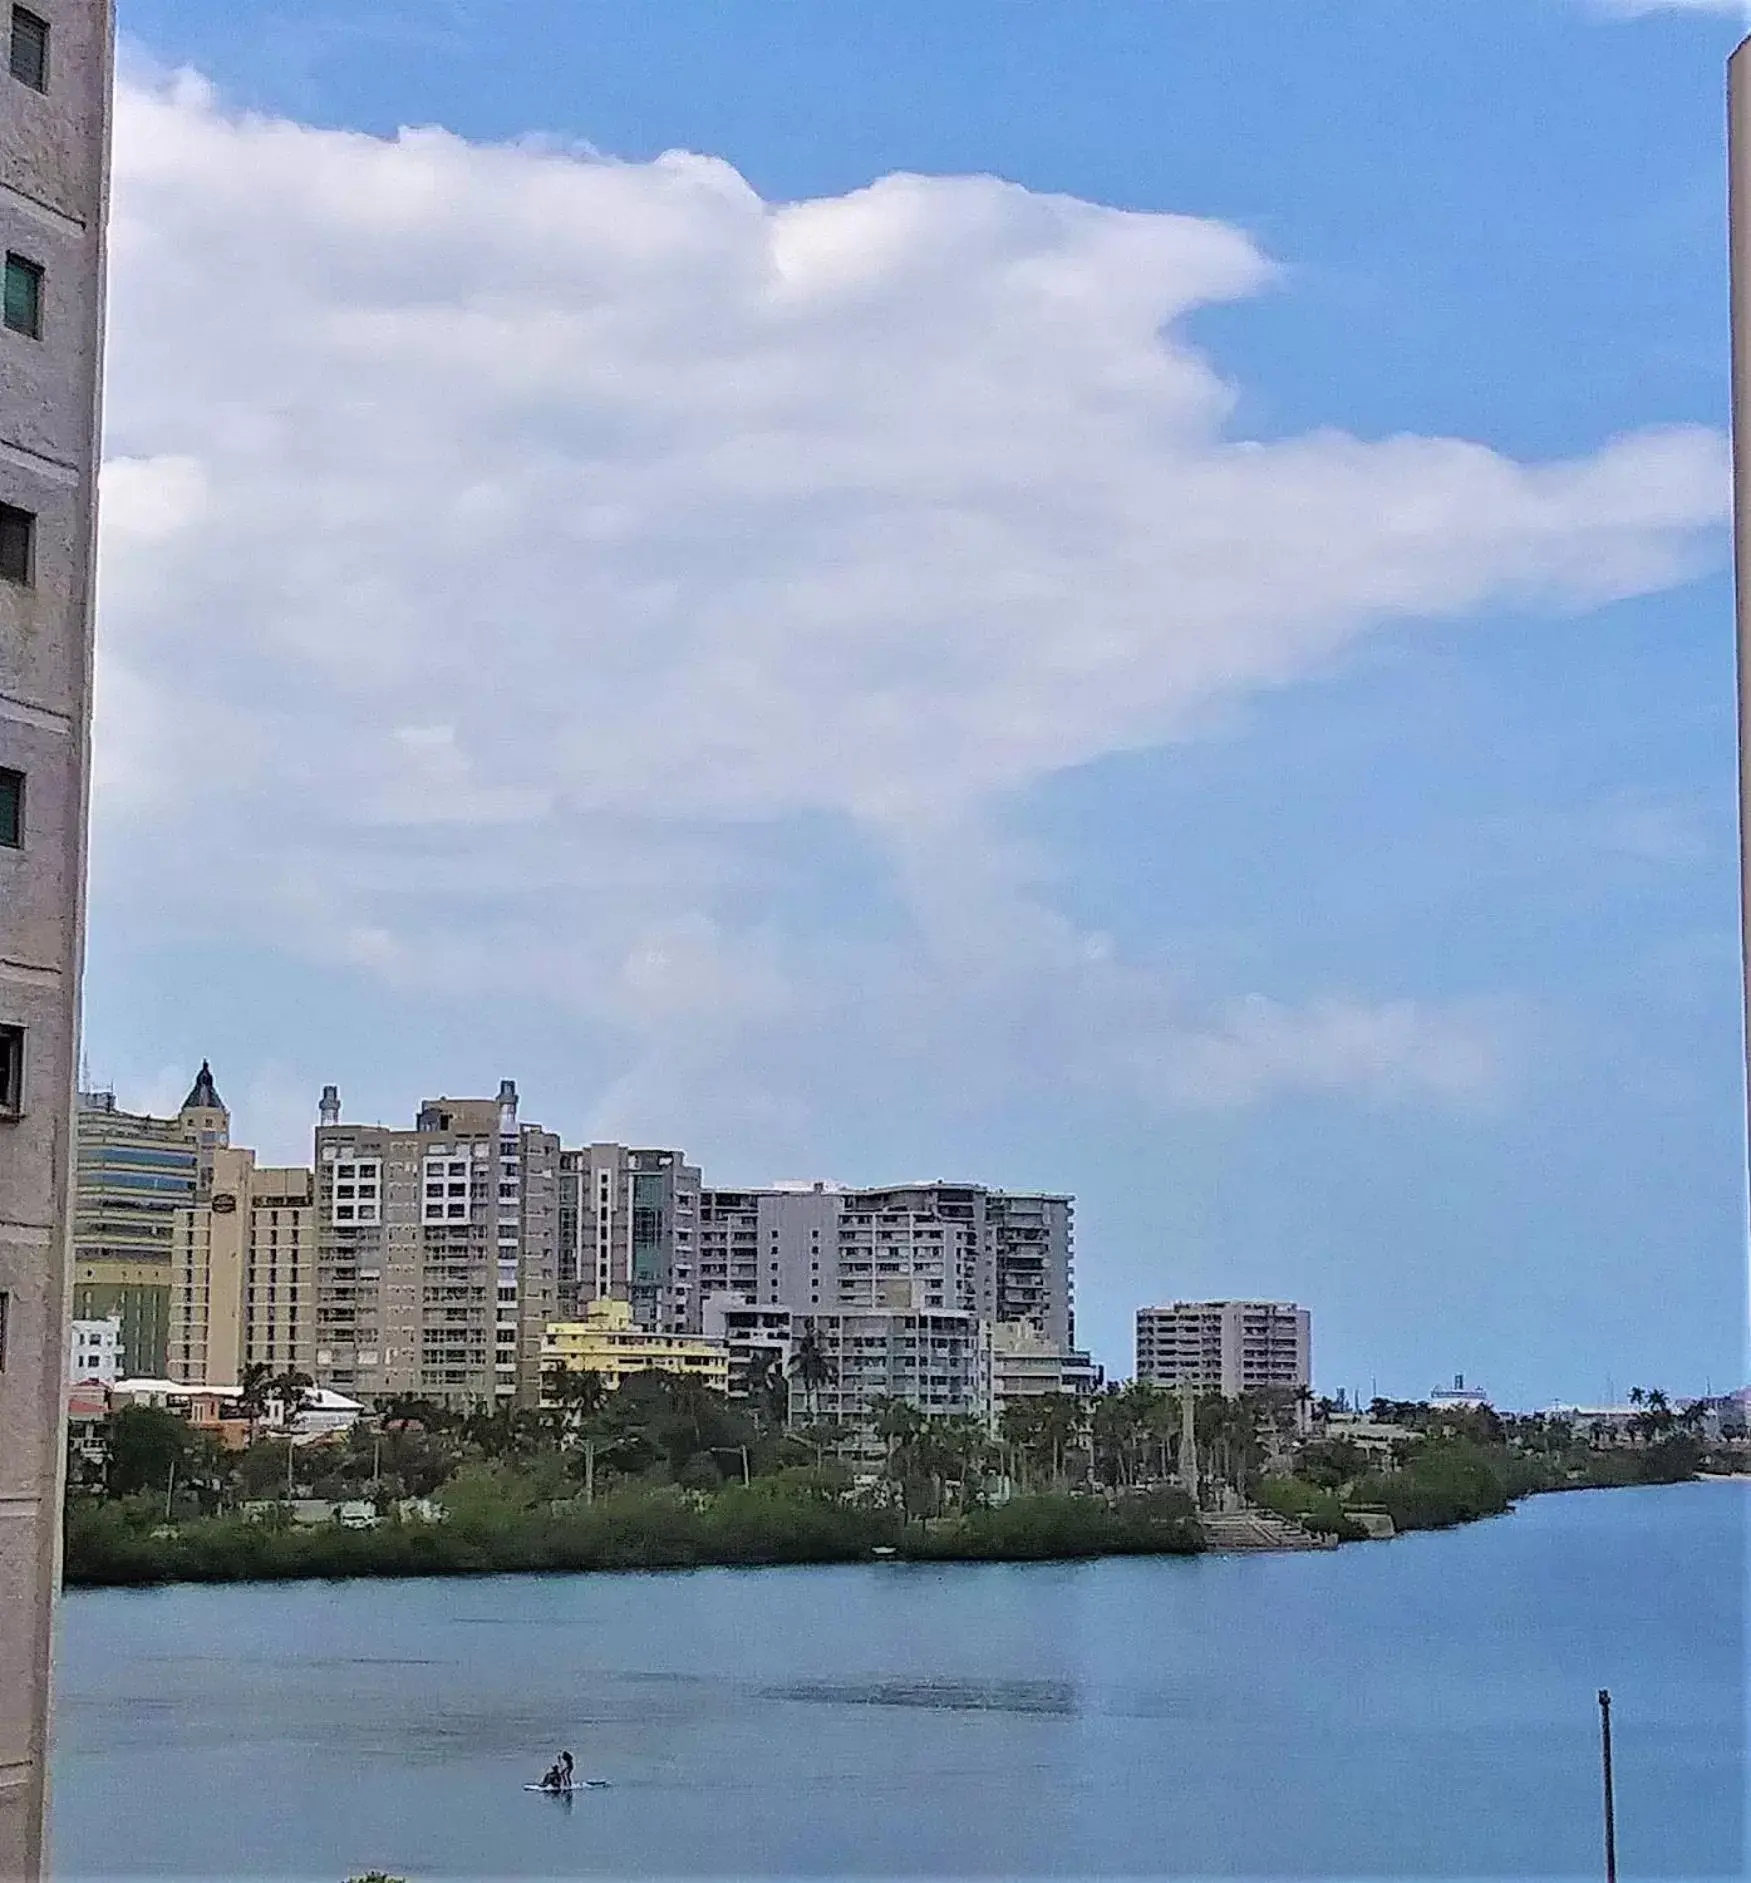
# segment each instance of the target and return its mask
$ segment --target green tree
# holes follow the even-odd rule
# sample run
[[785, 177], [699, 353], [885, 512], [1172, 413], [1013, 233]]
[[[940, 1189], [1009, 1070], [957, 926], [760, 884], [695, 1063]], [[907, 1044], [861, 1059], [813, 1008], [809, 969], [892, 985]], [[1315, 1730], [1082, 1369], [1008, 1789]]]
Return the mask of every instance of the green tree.
[[813, 1326], [807, 1326], [794, 1344], [790, 1366], [791, 1376], [802, 1389], [806, 1419], [813, 1424], [818, 1419], [818, 1395], [834, 1378], [833, 1367]]
[[168, 1488], [173, 1472], [182, 1472], [191, 1458], [194, 1436], [188, 1423], [176, 1414], [148, 1406], [129, 1406], [113, 1414], [106, 1423], [109, 1492], [114, 1496], [128, 1496], [148, 1490], [160, 1490]]
[[273, 1368], [265, 1362], [251, 1361], [244, 1366], [240, 1375], [237, 1405], [246, 1422], [246, 1445], [254, 1446], [258, 1428], [266, 1413], [274, 1382]]

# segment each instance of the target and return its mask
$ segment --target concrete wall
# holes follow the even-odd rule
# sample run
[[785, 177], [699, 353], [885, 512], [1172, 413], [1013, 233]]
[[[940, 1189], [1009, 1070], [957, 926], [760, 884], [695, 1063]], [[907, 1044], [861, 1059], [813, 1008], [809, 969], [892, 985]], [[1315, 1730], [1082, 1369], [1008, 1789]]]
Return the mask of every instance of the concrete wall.
[[[0, 1024], [25, 1028], [23, 1106], [0, 1124], [0, 1292], [7, 1297], [7, 1341], [0, 1378], [0, 1877], [36, 1876], [42, 1867], [52, 1610], [58, 1578], [69, 1272], [68, 1221], [83, 915], [90, 694], [93, 534], [112, 35], [109, 0], [31, 0], [53, 31], [47, 91], [39, 94], [0, 69], [0, 246], [36, 261], [45, 269], [42, 337], [0, 330], [0, 499], [37, 517], [34, 577], [27, 587], [0, 580], [0, 765], [26, 774], [24, 845], [0, 851]], [[0, 38], [9, 30], [11, 7], [0, 10]]]

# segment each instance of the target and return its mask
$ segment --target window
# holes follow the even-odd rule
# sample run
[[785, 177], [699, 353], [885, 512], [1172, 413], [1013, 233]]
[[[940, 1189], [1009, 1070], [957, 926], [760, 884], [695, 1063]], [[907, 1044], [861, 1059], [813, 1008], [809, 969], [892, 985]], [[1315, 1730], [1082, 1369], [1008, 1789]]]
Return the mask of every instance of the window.
[[24, 829], [24, 773], [0, 767], [0, 847], [22, 848]]
[[0, 1117], [17, 1117], [23, 1110], [24, 1030], [21, 1026], [0, 1024]]
[[34, 581], [35, 517], [33, 513], [0, 502], [0, 579], [27, 586]]
[[40, 92], [47, 91], [50, 29], [46, 21], [23, 7], [14, 6], [11, 14], [10, 71], [14, 78]]
[[10, 251], [5, 256], [4, 275], [3, 312], [4, 324], [8, 329], [34, 339], [41, 339], [43, 269], [40, 265]]

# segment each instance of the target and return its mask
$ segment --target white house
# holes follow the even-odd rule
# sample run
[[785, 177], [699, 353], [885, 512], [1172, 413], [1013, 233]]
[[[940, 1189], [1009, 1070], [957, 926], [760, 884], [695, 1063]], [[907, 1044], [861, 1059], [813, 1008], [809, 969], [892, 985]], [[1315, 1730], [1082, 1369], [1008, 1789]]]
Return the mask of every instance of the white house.
[[72, 1320], [70, 1330], [69, 1380], [73, 1383], [95, 1381], [112, 1386], [122, 1375], [124, 1357], [121, 1342], [122, 1323], [119, 1315], [104, 1319]]

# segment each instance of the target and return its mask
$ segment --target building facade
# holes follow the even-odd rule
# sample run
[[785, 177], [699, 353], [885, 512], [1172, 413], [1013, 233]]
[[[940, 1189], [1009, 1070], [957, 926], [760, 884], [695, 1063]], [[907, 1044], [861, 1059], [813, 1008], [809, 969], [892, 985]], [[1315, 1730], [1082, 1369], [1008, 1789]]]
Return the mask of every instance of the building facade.
[[1136, 1310], [1136, 1379], [1166, 1387], [1189, 1386], [1234, 1398], [1244, 1392], [1269, 1389], [1308, 1390], [1311, 1384], [1311, 1332], [1309, 1311], [1291, 1303], [1256, 1301], [1183, 1302]]
[[172, 1119], [123, 1112], [108, 1092], [81, 1094], [78, 1110], [74, 1226], [73, 1310], [78, 1319], [120, 1315], [130, 1368], [139, 1373], [163, 1376], [168, 1370], [174, 1312], [174, 1247], [178, 1214], [210, 1195], [215, 1156], [228, 1144], [229, 1118], [205, 1061], [181, 1109]]
[[749, 1191], [707, 1190], [700, 1199], [697, 1275], [701, 1327], [706, 1303], [719, 1293], [751, 1305], [787, 1306], [795, 1310], [950, 1310], [1032, 1326], [1048, 1341], [1068, 1352], [1073, 1332], [1073, 1200], [1067, 1197], [1000, 1192], [977, 1186], [933, 1184], [858, 1190], [817, 1182]]
[[638, 1325], [654, 1331], [697, 1332], [700, 1324], [696, 1266], [700, 1173], [680, 1151], [602, 1143], [560, 1152], [557, 1293], [562, 1318], [576, 1318], [591, 1300], [612, 1298], [628, 1302]]
[[1089, 1398], [1101, 1391], [1103, 1372], [1087, 1353], [1058, 1347], [1027, 1320], [996, 1323], [992, 1329], [992, 1404], [994, 1417], [1000, 1417], [1006, 1406], [1022, 1400], [1049, 1395]]
[[881, 1400], [904, 1400], [931, 1417], [956, 1416], [991, 1419], [991, 1323], [957, 1310], [902, 1311], [875, 1309], [797, 1314], [792, 1318], [796, 1341], [810, 1340], [823, 1361], [824, 1382], [812, 1388], [793, 1380], [791, 1403], [792, 1421], [844, 1426], [855, 1434], [852, 1445], [876, 1456], [881, 1449], [873, 1434]]
[[313, 1173], [308, 1169], [257, 1167], [253, 1150], [225, 1147], [215, 1152], [207, 1197], [178, 1211], [174, 1227], [168, 1378], [217, 1385], [237, 1384], [250, 1363], [309, 1373], [314, 1368], [318, 1246]]
[[318, 1384], [364, 1399], [416, 1394], [463, 1407], [538, 1403], [544, 1330], [556, 1318], [561, 1157], [558, 1138], [519, 1119], [516, 1087], [505, 1080], [495, 1100], [425, 1100], [411, 1130], [342, 1123], [335, 1088], [325, 1091], [315, 1149], [316, 1307], [312, 1372]]
[[551, 1398], [549, 1378], [553, 1369], [597, 1375], [608, 1389], [615, 1390], [632, 1374], [656, 1370], [693, 1380], [712, 1391], [727, 1394], [730, 1384], [730, 1357], [725, 1343], [693, 1335], [654, 1331], [636, 1322], [630, 1303], [612, 1298], [599, 1298], [589, 1303], [581, 1319], [549, 1325], [543, 1347], [543, 1387]]
[[0, 1877], [36, 1876], [41, 1870], [53, 1607], [58, 1583], [68, 1348], [71, 1186], [89, 774], [93, 555], [113, 33], [110, 0], [32, 0], [0, 11], [7, 58], [0, 74], [0, 239], [5, 283], [0, 303]]
[[786, 1307], [743, 1305], [735, 1295], [716, 1293], [706, 1299], [704, 1338], [724, 1345], [728, 1361], [728, 1394], [736, 1398], [748, 1398], [758, 1384], [770, 1382], [782, 1388], [790, 1381], [794, 1348], [794, 1313]]
[[69, 1350], [69, 1381], [112, 1385], [123, 1376], [126, 1362], [119, 1315], [100, 1320], [73, 1320], [70, 1327]]

